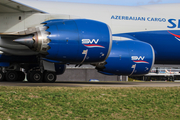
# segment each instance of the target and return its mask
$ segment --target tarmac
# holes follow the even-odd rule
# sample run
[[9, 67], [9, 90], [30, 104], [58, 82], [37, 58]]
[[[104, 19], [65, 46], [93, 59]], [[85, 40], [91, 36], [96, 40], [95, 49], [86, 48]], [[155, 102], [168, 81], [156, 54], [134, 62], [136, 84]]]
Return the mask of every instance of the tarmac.
[[71, 82], [58, 81], [54, 83], [37, 83], [21, 82], [0, 82], [0, 86], [21, 86], [32, 87], [36, 87], [41, 86], [41, 87], [45, 86], [58, 87], [180, 87], [180, 82], [73, 82], [75, 81]]

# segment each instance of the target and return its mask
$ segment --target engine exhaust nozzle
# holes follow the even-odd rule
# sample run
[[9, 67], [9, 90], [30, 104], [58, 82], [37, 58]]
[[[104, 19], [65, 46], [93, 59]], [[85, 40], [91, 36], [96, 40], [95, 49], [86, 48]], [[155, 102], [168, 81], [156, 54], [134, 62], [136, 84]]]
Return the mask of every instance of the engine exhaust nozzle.
[[25, 36], [27, 37], [23, 37], [13, 40], [14, 42], [30, 47], [28, 48], [33, 48], [35, 42], [33, 38], [33, 36]]

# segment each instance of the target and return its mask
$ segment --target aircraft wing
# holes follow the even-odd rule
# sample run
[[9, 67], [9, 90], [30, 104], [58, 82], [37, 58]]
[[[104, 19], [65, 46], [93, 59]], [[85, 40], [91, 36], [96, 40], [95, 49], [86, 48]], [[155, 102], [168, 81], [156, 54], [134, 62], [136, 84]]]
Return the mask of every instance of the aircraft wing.
[[0, 0], [0, 13], [6, 13], [21, 12], [38, 12], [45, 13], [45, 12], [31, 7], [18, 2], [13, 0]]

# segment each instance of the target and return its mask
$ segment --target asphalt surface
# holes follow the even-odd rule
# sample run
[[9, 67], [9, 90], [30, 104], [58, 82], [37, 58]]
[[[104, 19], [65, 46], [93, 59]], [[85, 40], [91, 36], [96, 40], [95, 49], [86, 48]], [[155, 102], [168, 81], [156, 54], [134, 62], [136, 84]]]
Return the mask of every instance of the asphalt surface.
[[54, 83], [37, 83], [21, 82], [0, 82], [0, 86], [26, 86], [33, 87], [44, 86], [48, 86], [65, 87], [180, 87], [180, 82], [62, 82], [58, 81]]

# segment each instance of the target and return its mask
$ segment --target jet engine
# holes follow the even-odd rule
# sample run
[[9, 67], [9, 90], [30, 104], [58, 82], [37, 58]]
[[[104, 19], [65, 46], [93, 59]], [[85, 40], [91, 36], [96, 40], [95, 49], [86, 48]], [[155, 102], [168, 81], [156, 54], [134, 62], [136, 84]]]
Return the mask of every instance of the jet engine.
[[96, 68], [100, 73], [108, 75], [121, 75], [134, 76], [138, 75], [147, 74], [151, 69], [154, 64], [155, 57], [154, 55], [154, 51], [153, 47], [149, 44], [144, 42], [138, 41], [129, 40], [125, 41], [114, 41], [113, 39], [112, 49], [110, 54], [106, 61], [96, 64]]
[[88, 63], [101, 62], [107, 59], [111, 50], [112, 42], [111, 37], [112, 39], [111, 31], [109, 27], [109, 26], [104, 23], [96, 21], [83, 19], [78, 19], [74, 20], [53, 20], [47, 21], [43, 23], [45, 25], [42, 27], [36, 27], [37, 31], [32, 38], [32, 35], [13, 40], [13, 41], [27, 46], [32, 50], [41, 54], [44, 55], [43, 57], [48, 59], [60, 61], [63, 63], [74, 63], [79, 64]]

